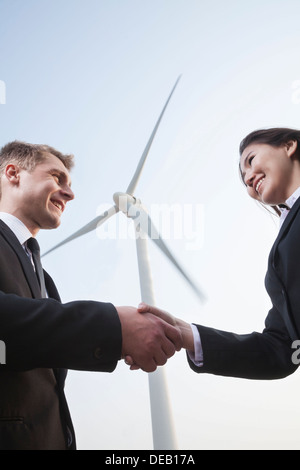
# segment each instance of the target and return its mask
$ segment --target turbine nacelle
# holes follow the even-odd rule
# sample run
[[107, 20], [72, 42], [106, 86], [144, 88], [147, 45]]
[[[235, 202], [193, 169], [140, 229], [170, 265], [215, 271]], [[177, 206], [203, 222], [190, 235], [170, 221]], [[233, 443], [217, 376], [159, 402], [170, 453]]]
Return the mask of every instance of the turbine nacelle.
[[138, 202], [139, 203], [140, 201], [130, 194], [125, 193], [121, 192], [117, 192], [113, 195], [113, 199], [115, 204], [120, 211], [127, 215], [130, 208], [130, 207]]
[[127, 217], [131, 218], [135, 216], [135, 206], [139, 206], [141, 203], [141, 201], [133, 196], [127, 193], [121, 192], [117, 192], [113, 194], [113, 199], [118, 210], [124, 213]]

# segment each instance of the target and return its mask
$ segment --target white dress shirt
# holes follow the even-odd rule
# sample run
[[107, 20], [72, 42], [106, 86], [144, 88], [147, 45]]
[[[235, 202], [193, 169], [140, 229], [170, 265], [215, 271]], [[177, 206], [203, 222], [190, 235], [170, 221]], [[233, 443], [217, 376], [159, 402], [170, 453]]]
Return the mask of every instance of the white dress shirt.
[[25, 250], [25, 247], [24, 245], [27, 240], [32, 237], [32, 235], [28, 228], [16, 217], [11, 214], [3, 212], [0, 212], [0, 218], [13, 232]]
[[[193, 331], [194, 339], [194, 348], [195, 352], [188, 351], [189, 356], [196, 366], [201, 367], [203, 366], [203, 351], [202, 347], [200, 334], [196, 326], [193, 323], [191, 326]], [[287, 209], [285, 208], [281, 209], [280, 224], [280, 229], [284, 222], [290, 210], [298, 199], [300, 195], [300, 187], [286, 200], [285, 205], [289, 208]]]
[[280, 229], [282, 225], [289, 212], [289, 211], [293, 206], [299, 197], [300, 195], [300, 186], [286, 201], [285, 203], [288, 208], [289, 209], [281, 209], [280, 224]]

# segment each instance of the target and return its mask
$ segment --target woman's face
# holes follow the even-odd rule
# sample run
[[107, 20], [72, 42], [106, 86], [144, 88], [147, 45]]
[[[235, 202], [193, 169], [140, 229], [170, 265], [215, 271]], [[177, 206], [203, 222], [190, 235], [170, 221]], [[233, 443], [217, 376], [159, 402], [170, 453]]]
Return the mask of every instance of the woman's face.
[[299, 161], [291, 158], [297, 147], [297, 141], [292, 141], [279, 147], [275, 147], [267, 144], [257, 143], [253, 143], [246, 147], [242, 154], [240, 161], [240, 166], [243, 180], [247, 187], [248, 194], [254, 199], [268, 205], [275, 205], [284, 204], [285, 202], [300, 185], [299, 175]]

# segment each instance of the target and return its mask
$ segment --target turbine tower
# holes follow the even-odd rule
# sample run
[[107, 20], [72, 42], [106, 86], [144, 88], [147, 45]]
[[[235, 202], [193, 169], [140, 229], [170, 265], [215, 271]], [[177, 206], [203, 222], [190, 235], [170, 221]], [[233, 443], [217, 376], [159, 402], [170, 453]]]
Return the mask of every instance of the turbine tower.
[[[137, 255], [139, 272], [141, 299], [144, 302], [151, 305], [155, 305], [150, 265], [148, 253], [148, 238], [150, 238], [176, 268], [185, 279], [202, 302], [205, 296], [180, 265], [170, 251], [161, 237], [140, 200], [134, 197], [135, 190], [139, 181], [145, 163], [153, 141], [163, 116], [171, 98], [180, 79], [179, 76], [163, 108], [146, 146], [130, 183], [125, 193], [121, 192], [117, 192], [113, 195], [114, 205], [102, 214], [97, 217], [70, 236], [43, 254], [44, 256], [75, 239], [96, 229], [114, 215], [120, 211], [133, 220], [135, 228]], [[164, 368], [160, 367], [155, 372], [148, 374], [152, 424], [153, 446], [155, 450], [170, 450], [177, 449], [177, 445], [167, 387]]]

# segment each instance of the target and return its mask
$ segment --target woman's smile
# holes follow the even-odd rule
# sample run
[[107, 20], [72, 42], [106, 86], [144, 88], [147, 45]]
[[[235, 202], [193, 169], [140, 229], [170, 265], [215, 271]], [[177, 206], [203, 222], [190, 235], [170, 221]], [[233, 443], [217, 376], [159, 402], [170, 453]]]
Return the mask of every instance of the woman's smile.
[[295, 170], [299, 170], [299, 164], [298, 160], [293, 159], [292, 145], [283, 145], [276, 147], [262, 143], [254, 143], [245, 148], [242, 154], [240, 167], [243, 179], [250, 197], [268, 205], [272, 205], [276, 206], [285, 202], [292, 193], [296, 190], [299, 185], [299, 173]]

